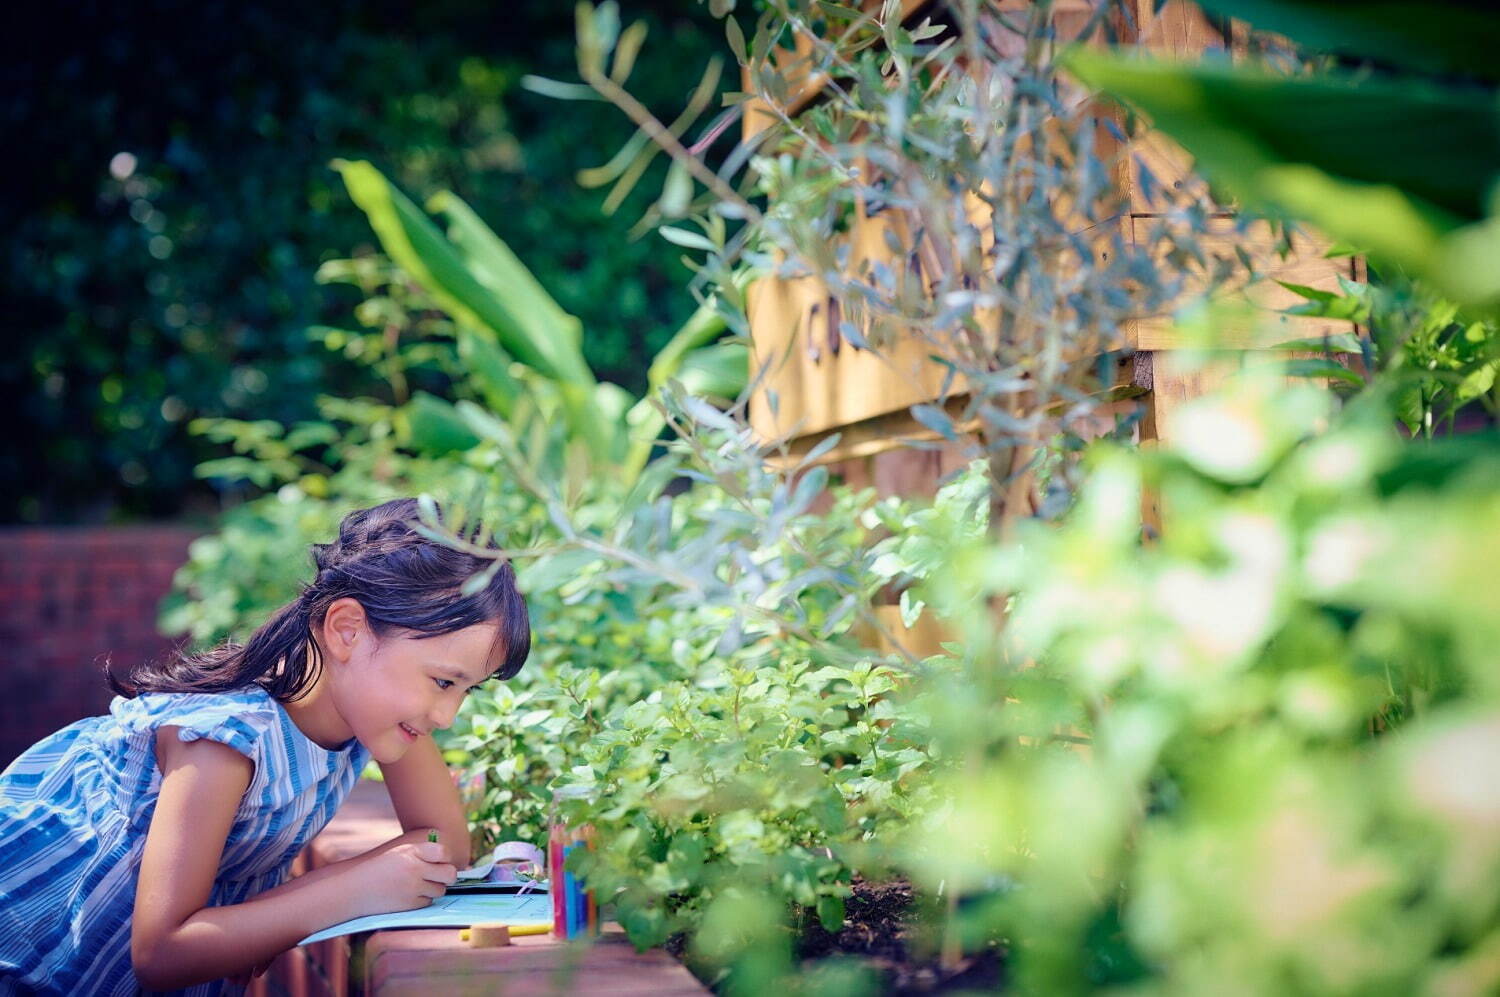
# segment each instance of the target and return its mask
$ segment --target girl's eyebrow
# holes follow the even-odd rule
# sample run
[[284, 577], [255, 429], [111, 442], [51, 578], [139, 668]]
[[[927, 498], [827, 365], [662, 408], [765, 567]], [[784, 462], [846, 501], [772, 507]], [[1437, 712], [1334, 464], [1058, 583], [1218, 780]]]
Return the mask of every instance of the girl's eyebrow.
[[475, 680], [459, 666], [444, 662], [438, 662], [437, 667], [442, 671], [472, 688], [478, 685], [483, 679]]

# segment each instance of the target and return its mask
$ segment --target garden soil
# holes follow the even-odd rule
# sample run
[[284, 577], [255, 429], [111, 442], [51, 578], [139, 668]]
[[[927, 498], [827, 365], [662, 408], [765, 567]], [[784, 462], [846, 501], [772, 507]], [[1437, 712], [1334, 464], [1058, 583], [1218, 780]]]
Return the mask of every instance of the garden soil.
[[875, 883], [856, 878], [852, 885], [853, 895], [846, 900], [845, 924], [837, 933], [828, 933], [813, 916], [803, 934], [797, 955], [806, 961], [838, 956], [857, 959], [874, 969], [883, 980], [882, 993], [897, 995], [955, 992], [995, 992], [1003, 985], [1004, 952], [999, 947], [967, 955], [953, 968], [940, 967], [935, 944], [918, 937], [918, 918], [911, 885], [903, 880]]

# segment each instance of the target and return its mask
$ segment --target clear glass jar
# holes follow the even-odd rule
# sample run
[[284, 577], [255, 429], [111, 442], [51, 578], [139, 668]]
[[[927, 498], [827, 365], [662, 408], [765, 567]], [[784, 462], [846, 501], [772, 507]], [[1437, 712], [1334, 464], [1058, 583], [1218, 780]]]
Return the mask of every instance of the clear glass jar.
[[563, 814], [563, 804], [570, 800], [594, 799], [595, 787], [577, 785], [563, 787], [554, 791], [550, 813], [547, 858], [550, 891], [553, 909], [553, 931], [556, 938], [567, 939], [599, 934], [599, 920], [597, 904], [592, 891], [586, 890], [575, 876], [566, 869], [567, 856], [578, 848], [592, 848], [594, 844], [593, 828], [587, 824], [571, 825]]

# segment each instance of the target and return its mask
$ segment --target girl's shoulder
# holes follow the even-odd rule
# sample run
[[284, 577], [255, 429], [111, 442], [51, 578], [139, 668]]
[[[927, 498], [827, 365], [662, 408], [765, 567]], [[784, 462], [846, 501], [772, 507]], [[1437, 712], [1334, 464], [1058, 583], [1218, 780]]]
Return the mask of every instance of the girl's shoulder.
[[178, 728], [178, 737], [185, 742], [205, 738], [221, 742], [254, 759], [267, 732], [279, 723], [279, 707], [271, 695], [259, 686], [219, 693], [195, 692], [145, 693], [130, 699], [118, 696], [111, 705], [111, 715], [127, 735], [155, 734], [160, 727]]

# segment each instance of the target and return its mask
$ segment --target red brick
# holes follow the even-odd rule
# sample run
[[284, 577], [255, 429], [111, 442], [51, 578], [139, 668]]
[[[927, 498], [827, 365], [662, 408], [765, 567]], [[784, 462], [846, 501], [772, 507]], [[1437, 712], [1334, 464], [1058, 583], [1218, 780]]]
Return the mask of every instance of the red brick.
[[184, 562], [193, 533], [178, 526], [112, 528], [0, 528], [0, 636], [7, 653], [0, 671], [0, 702], [19, 707], [26, 724], [7, 724], [0, 731], [0, 767], [7, 763], [39, 737], [82, 717], [102, 712], [111, 698], [97, 661], [108, 652], [120, 665], [158, 656], [171, 645], [155, 629], [157, 603], [169, 591], [174, 568]]

